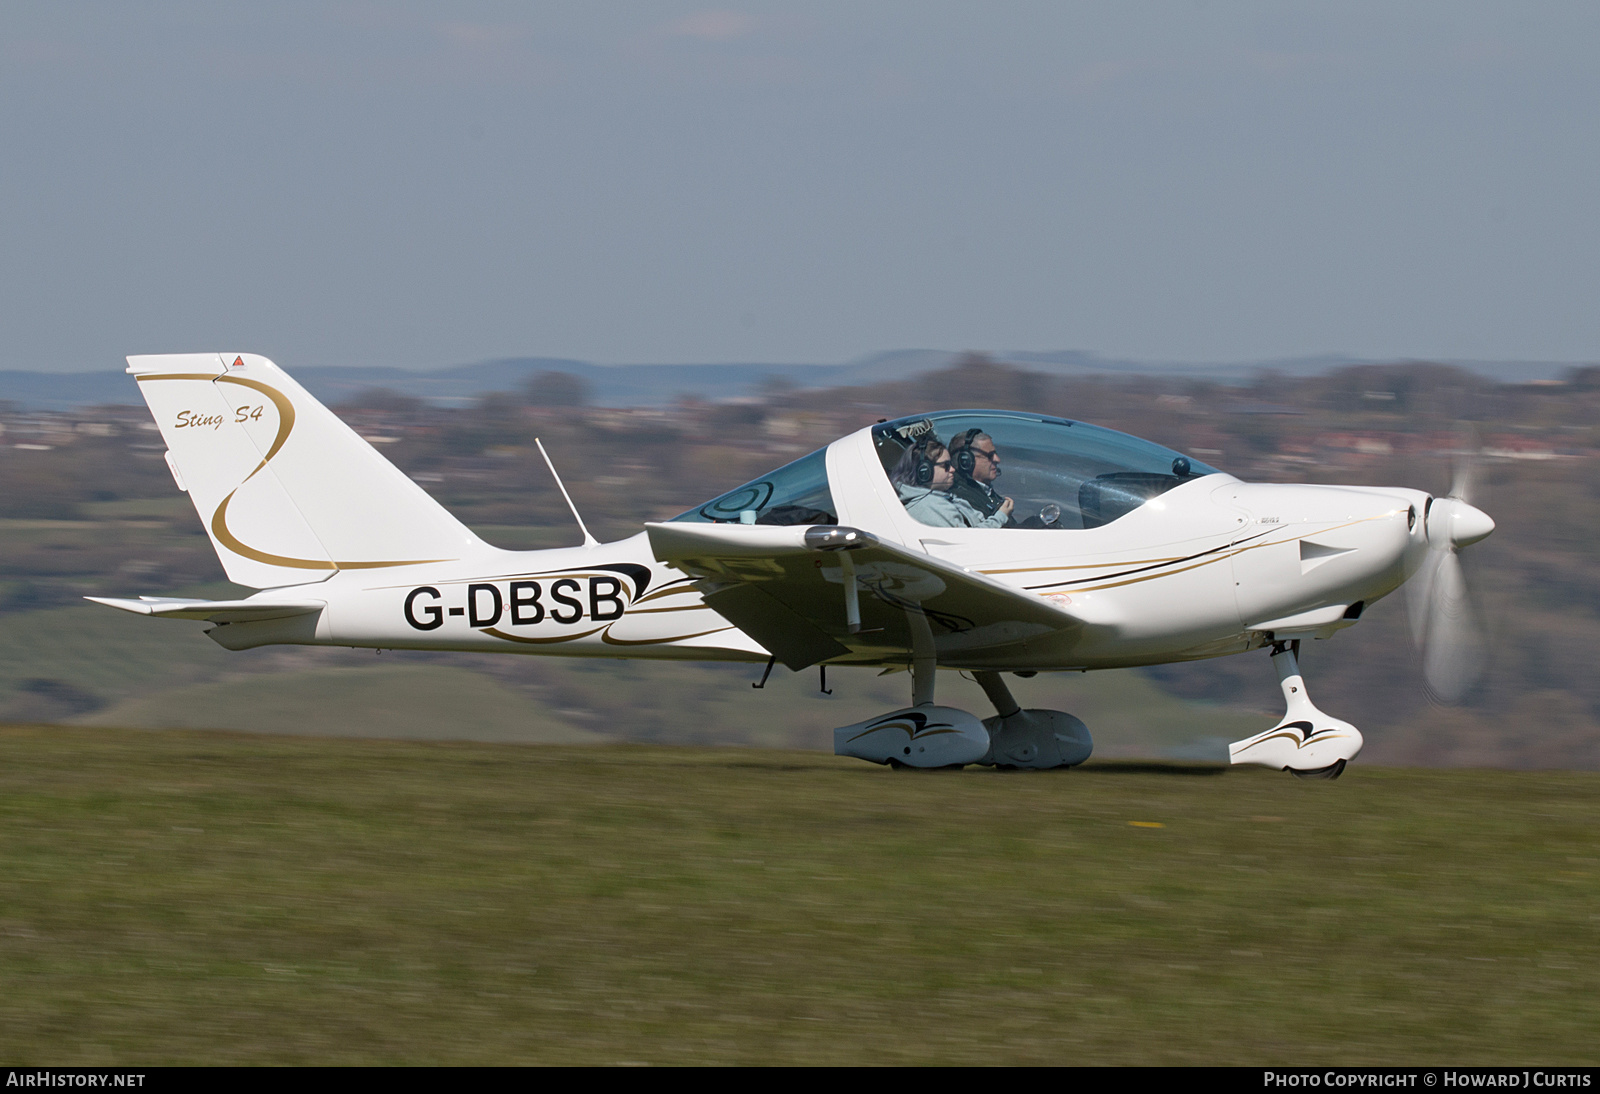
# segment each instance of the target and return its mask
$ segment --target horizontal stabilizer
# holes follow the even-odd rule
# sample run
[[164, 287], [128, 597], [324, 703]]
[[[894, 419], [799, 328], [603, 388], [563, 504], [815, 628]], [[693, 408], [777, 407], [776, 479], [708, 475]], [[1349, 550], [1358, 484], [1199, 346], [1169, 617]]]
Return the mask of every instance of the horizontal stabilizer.
[[319, 612], [326, 606], [324, 601], [263, 601], [255, 599], [223, 601], [180, 598], [142, 597], [136, 599], [84, 597], [91, 601], [137, 614], [163, 618], [201, 620], [223, 623], [272, 620]]
[[1079, 626], [1081, 621], [1052, 601], [857, 529], [831, 526], [796, 527], [672, 522], [646, 525], [655, 556], [697, 577], [706, 603], [767, 648], [792, 670], [854, 654], [878, 657], [908, 654], [915, 641], [914, 630], [925, 620], [941, 657], [1002, 650], [1038, 637]]

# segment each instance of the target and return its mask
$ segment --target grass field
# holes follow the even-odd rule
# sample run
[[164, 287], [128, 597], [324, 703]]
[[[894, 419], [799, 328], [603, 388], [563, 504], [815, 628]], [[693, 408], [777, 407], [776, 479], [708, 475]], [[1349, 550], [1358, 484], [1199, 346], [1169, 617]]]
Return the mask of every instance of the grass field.
[[426, 743], [11, 726], [0, 771], [0, 1056], [15, 1064], [408, 1062], [425, 1063], [1595, 1063], [1600, 1010], [1600, 779], [1591, 774], [1353, 769], [1338, 783], [1305, 783], [1267, 771], [1109, 763], [1059, 773], [897, 772], [815, 753], [674, 748]]

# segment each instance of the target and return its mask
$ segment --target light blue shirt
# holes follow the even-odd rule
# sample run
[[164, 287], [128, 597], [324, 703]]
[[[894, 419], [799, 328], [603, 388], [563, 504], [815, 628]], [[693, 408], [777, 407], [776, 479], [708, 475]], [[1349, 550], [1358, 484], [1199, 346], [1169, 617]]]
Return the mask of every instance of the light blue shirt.
[[976, 508], [948, 492], [902, 484], [898, 484], [897, 491], [909, 515], [922, 524], [938, 527], [1003, 527], [1007, 522], [1006, 514], [999, 512], [986, 518]]

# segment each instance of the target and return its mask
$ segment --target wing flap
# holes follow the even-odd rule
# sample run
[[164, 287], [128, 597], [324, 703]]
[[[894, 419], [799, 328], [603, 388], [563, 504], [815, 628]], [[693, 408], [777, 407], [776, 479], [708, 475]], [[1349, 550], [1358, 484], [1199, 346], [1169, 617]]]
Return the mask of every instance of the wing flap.
[[[675, 523], [646, 525], [655, 556], [699, 578], [707, 603], [795, 669], [830, 660], [871, 661], [908, 656], [913, 644], [911, 617], [927, 619], [941, 658], [982, 651], [989, 653], [1079, 625], [1080, 621], [1052, 602], [932, 556], [891, 543], [858, 529], [831, 526], [781, 527]], [[853, 579], [857, 590], [859, 629], [849, 628], [845, 581]]]
[[763, 646], [794, 672], [817, 663], [848, 656], [852, 651], [785, 604], [769, 595], [761, 585], [737, 583], [729, 585], [704, 597], [706, 603]]

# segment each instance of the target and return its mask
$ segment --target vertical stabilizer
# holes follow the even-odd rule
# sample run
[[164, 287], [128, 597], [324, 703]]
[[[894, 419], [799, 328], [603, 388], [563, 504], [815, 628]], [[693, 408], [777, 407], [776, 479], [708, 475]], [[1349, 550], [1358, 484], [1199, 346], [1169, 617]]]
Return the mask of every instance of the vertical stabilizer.
[[457, 559], [488, 549], [474, 534], [272, 362], [255, 354], [205, 354], [129, 356], [127, 371], [135, 377], [168, 446], [168, 460], [180, 485], [189, 493], [230, 580], [256, 589], [318, 581], [339, 570], [384, 568]]

